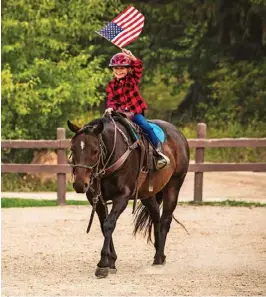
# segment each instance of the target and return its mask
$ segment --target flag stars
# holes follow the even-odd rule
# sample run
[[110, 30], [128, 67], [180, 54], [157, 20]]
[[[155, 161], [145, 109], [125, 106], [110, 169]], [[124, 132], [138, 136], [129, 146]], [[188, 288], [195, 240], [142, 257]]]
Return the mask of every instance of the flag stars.
[[111, 22], [104, 27], [104, 28], [99, 31], [99, 33], [109, 40], [111, 40], [115, 38], [119, 33], [123, 31], [123, 29], [116, 24]]

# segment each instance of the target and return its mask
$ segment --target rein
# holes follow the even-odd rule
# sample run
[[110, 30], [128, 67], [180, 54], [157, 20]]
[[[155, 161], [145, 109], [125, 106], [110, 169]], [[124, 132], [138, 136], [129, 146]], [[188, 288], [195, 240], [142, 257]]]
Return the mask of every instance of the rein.
[[[101, 179], [113, 173], [121, 167], [124, 163], [130, 154], [132, 150], [138, 147], [138, 141], [136, 141], [131, 145], [129, 145], [129, 141], [127, 137], [123, 131], [117, 126], [112, 116], [110, 114], [110, 118], [113, 124], [115, 129], [114, 134], [114, 142], [112, 150], [106, 162], [104, 162], [106, 155], [103, 149], [107, 150], [101, 135], [99, 135], [99, 140], [100, 152], [99, 156], [97, 160], [94, 165], [73, 164], [69, 163], [72, 168], [76, 168], [78, 167], [92, 170], [91, 178], [90, 183], [85, 191], [89, 190], [92, 192], [93, 196], [92, 200], [93, 204], [92, 206], [92, 210], [89, 222], [86, 233], [89, 233], [93, 220], [96, 209], [96, 206], [100, 199], [105, 208], [106, 217], [108, 215], [108, 211], [107, 204], [104, 200], [102, 196], [101, 189]], [[119, 131], [127, 145], [127, 149], [123, 155], [116, 161], [108, 167], [107, 166], [110, 160], [114, 153], [116, 145], [117, 137], [117, 131]], [[77, 135], [83, 132], [87, 128], [90, 126], [86, 126], [80, 130]], [[95, 180], [96, 182], [96, 190], [92, 186]], [[99, 168], [101, 163], [104, 167]]]

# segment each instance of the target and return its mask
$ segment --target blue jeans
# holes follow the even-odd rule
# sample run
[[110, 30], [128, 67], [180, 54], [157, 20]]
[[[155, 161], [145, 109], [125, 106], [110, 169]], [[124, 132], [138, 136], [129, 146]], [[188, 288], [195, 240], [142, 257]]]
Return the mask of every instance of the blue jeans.
[[159, 144], [159, 140], [155, 134], [153, 130], [147, 121], [145, 117], [141, 114], [136, 114], [132, 119], [133, 122], [140, 126], [144, 133], [147, 134], [149, 139], [152, 143], [155, 148], [157, 148], [158, 144]]

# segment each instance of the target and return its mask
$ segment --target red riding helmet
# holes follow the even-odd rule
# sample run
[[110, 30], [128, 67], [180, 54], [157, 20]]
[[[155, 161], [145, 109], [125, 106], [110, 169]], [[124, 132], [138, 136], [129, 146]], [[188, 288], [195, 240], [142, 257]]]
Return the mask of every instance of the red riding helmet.
[[114, 55], [111, 59], [109, 65], [111, 67], [126, 67], [131, 66], [131, 62], [132, 62], [130, 58], [124, 54], [122, 53], [118, 53]]

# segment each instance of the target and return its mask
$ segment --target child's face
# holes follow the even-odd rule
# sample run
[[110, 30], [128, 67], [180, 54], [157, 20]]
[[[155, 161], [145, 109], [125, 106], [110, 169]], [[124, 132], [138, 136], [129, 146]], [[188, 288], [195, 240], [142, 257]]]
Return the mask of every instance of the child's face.
[[120, 79], [124, 77], [128, 74], [130, 68], [126, 67], [112, 67], [113, 72], [114, 76], [118, 79]]

